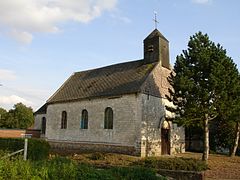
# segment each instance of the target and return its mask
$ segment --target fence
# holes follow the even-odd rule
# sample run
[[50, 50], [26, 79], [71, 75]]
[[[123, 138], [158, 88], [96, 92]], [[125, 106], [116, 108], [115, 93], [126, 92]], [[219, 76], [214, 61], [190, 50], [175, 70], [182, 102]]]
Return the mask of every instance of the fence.
[[23, 158], [25, 162], [27, 160], [27, 156], [28, 142], [28, 138], [31, 138], [32, 134], [21, 134], [21, 136], [25, 138], [24, 143], [24, 149], [21, 149], [12, 153], [11, 153], [6, 156], [5, 156], [2, 158], [0, 159], [5, 159], [19, 153], [24, 152]]

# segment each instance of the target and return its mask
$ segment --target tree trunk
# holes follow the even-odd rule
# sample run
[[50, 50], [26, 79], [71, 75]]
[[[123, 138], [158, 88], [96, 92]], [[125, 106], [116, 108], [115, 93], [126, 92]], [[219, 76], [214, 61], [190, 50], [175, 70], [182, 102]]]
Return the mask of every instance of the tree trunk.
[[207, 161], [209, 156], [209, 133], [208, 120], [209, 122], [208, 117], [208, 116], [206, 113], [204, 121], [204, 141], [203, 152], [202, 159], [203, 161]]
[[231, 155], [229, 156], [234, 157], [235, 156], [238, 146], [239, 142], [238, 144], [239, 140], [240, 134], [240, 123], [238, 122], [237, 121], [236, 126], [235, 137], [233, 149], [232, 148]]

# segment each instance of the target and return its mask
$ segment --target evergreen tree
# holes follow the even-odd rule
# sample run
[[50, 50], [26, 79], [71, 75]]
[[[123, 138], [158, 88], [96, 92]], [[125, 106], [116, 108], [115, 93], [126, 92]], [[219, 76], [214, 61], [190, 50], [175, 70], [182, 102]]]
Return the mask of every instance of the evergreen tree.
[[238, 75], [238, 79], [235, 81], [238, 81], [234, 84], [235, 86], [233, 87], [235, 87], [230, 95], [231, 98], [228, 99], [229, 104], [228, 109], [230, 114], [229, 117], [232, 123], [235, 124], [234, 138], [233, 145], [231, 149], [230, 154], [231, 156], [235, 156], [237, 149], [239, 145], [240, 133], [240, 75]]
[[[221, 62], [223, 68], [221, 69], [217, 69], [213, 72], [218, 79], [216, 80], [220, 82], [216, 87], [221, 98], [218, 101], [217, 111], [219, 112], [219, 116], [218, 119], [220, 119], [219, 125], [220, 123], [221, 127], [223, 125], [230, 129], [226, 130], [222, 128], [222, 134], [225, 134], [224, 140], [226, 137], [226, 144], [228, 144], [228, 148], [230, 149], [230, 153], [233, 157], [235, 155], [238, 145], [240, 130], [240, 79], [239, 72], [236, 65], [231, 58], [227, 57], [226, 56], [226, 60], [222, 61]], [[224, 133], [224, 131], [228, 132], [230, 133]], [[220, 140], [223, 142], [225, 141]]]
[[[174, 90], [170, 90], [171, 96], [167, 98], [173, 102], [176, 107], [174, 110], [168, 107], [166, 108], [176, 113], [176, 121], [185, 126], [197, 126], [203, 128], [204, 134], [204, 147], [202, 159], [206, 162], [208, 160], [209, 150], [209, 122], [217, 118], [224, 109], [227, 109], [224, 100], [229, 98], [230, 96], [229, 88], [227, 86], [229, 83], [229, 74], [237, 74], [232, 72], [236, 66], [231, 59], [226, 55], [226, 51], [220, 45], [210, 41], [208, 35], [199, 32], [190, 38], [187, 50], [183, 50], [183, 53], [177, 56], [175, 65], [174, 66], [174, 71], [169, 79], [170, 82]], [[228, 73], [225, 75], [226, 69]]]

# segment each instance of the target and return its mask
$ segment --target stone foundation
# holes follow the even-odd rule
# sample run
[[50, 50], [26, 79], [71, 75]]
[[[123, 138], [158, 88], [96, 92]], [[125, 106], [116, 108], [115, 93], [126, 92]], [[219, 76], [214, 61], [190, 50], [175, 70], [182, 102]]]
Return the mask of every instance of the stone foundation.
[[140, 150], [137, 149], [133, 146], [126, 146], [115, 144], [102, 143], [82, 142], [74, 142], [58, 141], [48, 140], [49, 143], [53, 152], [55, 152], [63, 154], [82, 153], [85, 152], [101, 152], [116, 153], [125, 154], [129, 155], [140, 156]]

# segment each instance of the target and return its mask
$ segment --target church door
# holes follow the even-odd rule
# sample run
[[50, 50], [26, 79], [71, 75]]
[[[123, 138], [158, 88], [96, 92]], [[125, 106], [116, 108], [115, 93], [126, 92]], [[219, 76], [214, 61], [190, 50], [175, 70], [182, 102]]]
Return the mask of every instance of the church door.
[[161, 129], [161, 154], [163, 155], [170, 154], [170, 129], [168, 126], [167, 128], [163, 126]]

